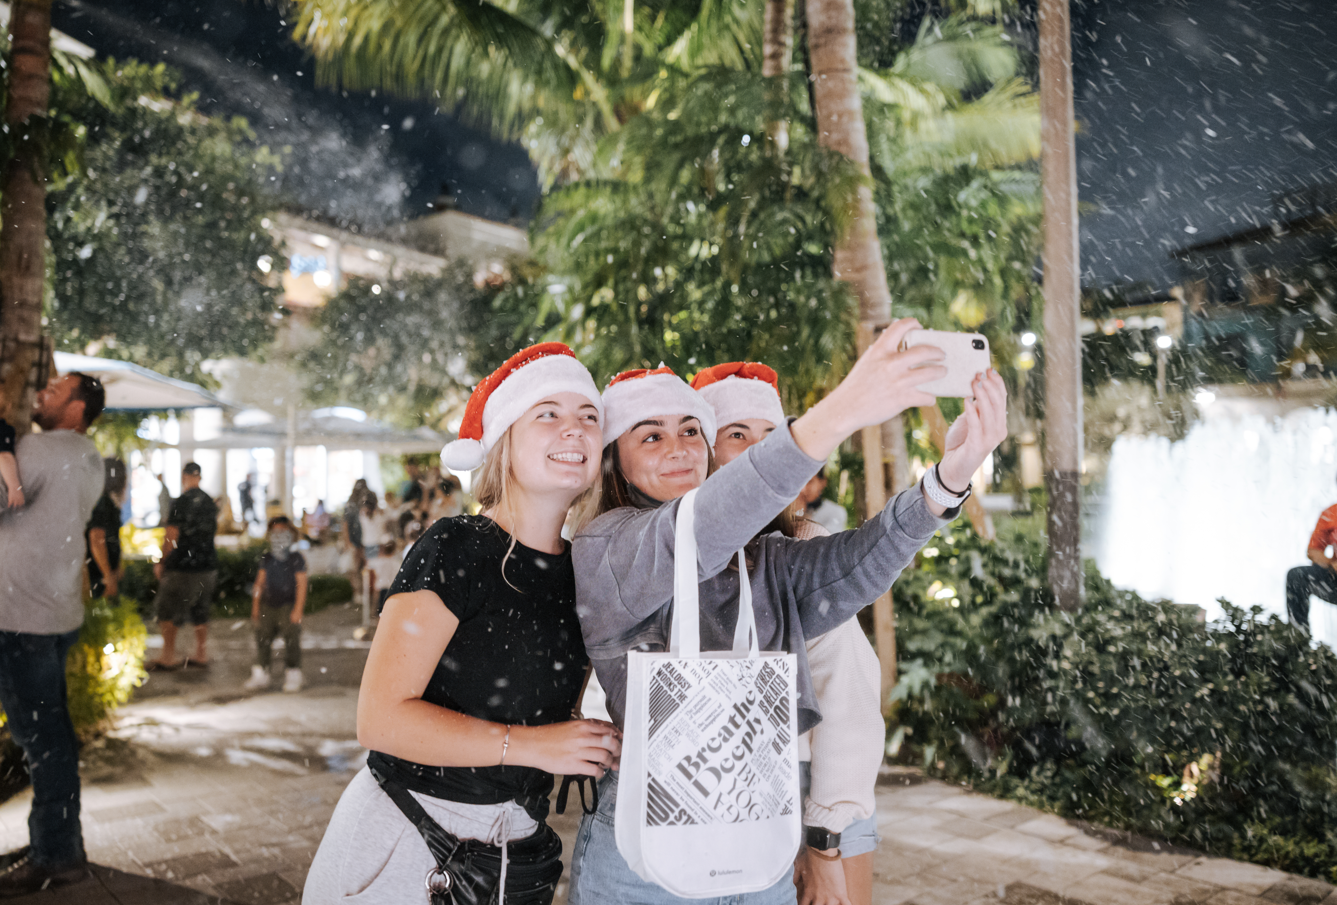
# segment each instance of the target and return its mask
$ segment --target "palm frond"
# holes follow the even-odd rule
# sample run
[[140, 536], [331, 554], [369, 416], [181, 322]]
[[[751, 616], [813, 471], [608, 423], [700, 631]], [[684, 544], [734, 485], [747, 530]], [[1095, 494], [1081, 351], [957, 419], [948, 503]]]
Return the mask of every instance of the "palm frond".
[[697, 14], [667, 47], [663, 55], [665, 62], [684, 71], [716, 67], [759, 70], [762, 47], [764, 4], [747, 0], [702, 0]]
[[378, 88], [402, 95], [434, 97], [444, 107], [460, 109], [471, 121], [487, 124], [498, 137], [514, 138], [538, 111], [577, 101], [595, 103], [612, 122], [613, 114], [601, 85], [554, 33], [550, 24], [530, 20], [519, 10], [484, 0], [292, 0], [297, 13], [293, 34], [316, 57], [318, 76], [323, 83], [355, 90]]
[[1006, 167], [1029, 162], [1038, 158], [1041, 150], [1039, 99], [1024, 82], [1016, 79], [1001, 83], [975, 101], [955, 106], [934, 115], [915, 118], [909, 125], [913, 135], [902, 146], [896, 160], [898, 166], [912, 167], [949, 165], [965, 160], [986, 168]]
[[916, 41], [898, 56], [893, 68], [895, 74], [962, 92], [981, 86], [989, 86], [1014, 77], [1018, 68], [1018, 53], [1000, 26], [986, 26], [966, 17], [953, 17], [939, 22], [927, 17], [922, 22]]

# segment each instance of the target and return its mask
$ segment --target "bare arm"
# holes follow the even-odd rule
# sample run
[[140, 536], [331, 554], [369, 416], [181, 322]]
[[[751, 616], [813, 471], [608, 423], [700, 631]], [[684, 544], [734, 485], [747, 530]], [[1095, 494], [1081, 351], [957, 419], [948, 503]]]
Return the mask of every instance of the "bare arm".
[[102, 574], [108, 598], [117, 596], [118, 586], [117, 576], [111, 568], [109, 554], [106, 541], [106, 530], [101, 528], [92, 528], [89, 532], [89, 546], [92, 557]]
[[258, 571], [253, 587], [251, 620], [255, 624], [259, 624], [261, 612], [261, 607], [266, 578], [266, 573], [264, 569]]
[[11, 453], [0, 453], [0, 479], [3, 479], [7, 492], [7, 508], [20, 508], [26, 503], [19, 476], [16, 457]]
[[[435, 593], [427, 590], [392, 595], [387, 601], [363, 673], [357, 712], [358, 741], [365, 747], [429, 766], [472, 767], [500, 764], [508, 727], [425, 702], [420, 698], [460, 622]], [[611, 724], [592, 720], [581, 720], [537, 727], [511, 726], [505, 763], [533, 767], [554, 773], [602, 776], [605, 769], [615, 766], [621, 749], [617, 731]]]
[[155, 576], [161, 580], [165, 570], [165, 560], [170, 553], [176, 549], [180, 535], [180, 529], [176, 526], [169, 525], [165, 529], [165, 534], [162, 549], [162, 557], [154, 567]]
[[[888, 327], [860, 358], [844, 381], [833, 391], [792, 424], [791, 430], [798, 447], [813, 458], [824, 459], [856, 429], [881, 423], [905, 410], [910, 399], [925, 399], [912, 405], [935, 405], [935, 398], [916, 387], [946, 372], [937, 362], [941, 360], [941, 351], [924, 345], [899, 353], [899, 345], [907, 333], [920, 325], [912, 319], [903, 319]], [[990, 452], [1006, 437], [1006, 388], [1000, 376], [993, 369], [974, 378], [974, 398], [966, 399], [963, 412], [949, 431], [939, 473], [944, 483], [952, 490], [963, 491]], [[946, 509], [925, 496], [925, 500], [934, 515], [941, 517]]]

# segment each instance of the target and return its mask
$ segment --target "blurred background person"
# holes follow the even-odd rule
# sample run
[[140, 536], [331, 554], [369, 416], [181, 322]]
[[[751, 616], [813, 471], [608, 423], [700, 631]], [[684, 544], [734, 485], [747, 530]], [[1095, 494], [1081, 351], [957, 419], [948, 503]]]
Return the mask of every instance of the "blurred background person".
[[120, 458], [108, 457], [103, 460], [105, 480], [103, 493], [95, 505], [85, 532], [89, 586], [92, 598], [106, 597], [113, 598], [118, 596], [122, 553], [120, 540], [121, 514], [127, 486], [127, 472], [125, 463]]

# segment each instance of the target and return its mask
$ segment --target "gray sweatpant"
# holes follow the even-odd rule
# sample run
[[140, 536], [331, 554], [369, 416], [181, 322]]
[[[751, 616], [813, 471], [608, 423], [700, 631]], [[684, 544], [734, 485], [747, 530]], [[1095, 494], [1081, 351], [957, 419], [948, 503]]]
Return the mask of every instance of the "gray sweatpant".
[[[358, 772], [340, 798], [309, 871], [302, 897], [302, 905], [334, 905], [341, 902], [362, 905], [427, 905], [428, 899], [424, 880], [436, 863], [419, 833], [375, 781], [366, 767]], [[509, 823], [508, 837], [514, 841], [532, 835], [539, 826], [515, 801], [496, 805], [474, 805], [442, 800], [410, 792], [445, 831], [462, 838], [482, 839], [498, 845], [505, 823]]]

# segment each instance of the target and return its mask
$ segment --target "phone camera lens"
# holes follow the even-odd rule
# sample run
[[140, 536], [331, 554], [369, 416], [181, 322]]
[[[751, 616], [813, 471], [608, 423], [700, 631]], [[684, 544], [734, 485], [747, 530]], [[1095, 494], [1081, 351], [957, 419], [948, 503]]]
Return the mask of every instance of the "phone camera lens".
[[985, 341], [982, 339], [974, 339], [972, 342], [972, 347], [977, 350], [985, 350]]

